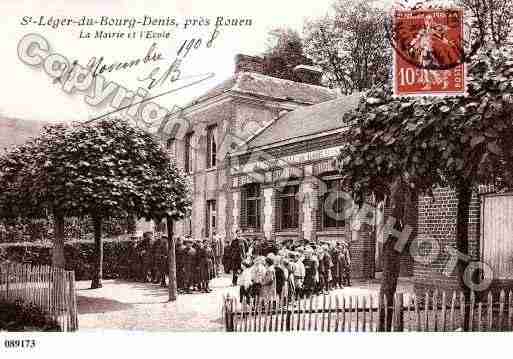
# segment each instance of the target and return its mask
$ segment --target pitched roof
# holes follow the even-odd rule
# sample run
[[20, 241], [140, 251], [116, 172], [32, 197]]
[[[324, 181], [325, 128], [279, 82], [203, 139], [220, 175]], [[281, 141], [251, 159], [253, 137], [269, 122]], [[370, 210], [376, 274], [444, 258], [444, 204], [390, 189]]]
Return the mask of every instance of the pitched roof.
[[189, 103], [185, 108], [195, 105], [218, 95], [230, 91], [259, 96], [268, 97], [280, 100], [291, 101], [308, 104], [314, 104], [326, 101], [336, 98], [336, 92], [325, 87], [291, 81], [261, 74], [252, 72], [240, 72], [235, 75], [225, 80]]
[[279, 118], [271, 124], [246, 144], [248, 148], [255, 148], [268, 145], [275, 144], [293, 139], [300, 140], [304, 137], [344, 127], [346, 126], [342, 118], [345, 113], [358, 107], [360, 95], [356, 92], [355, 94], [340, 97], [334, 100], [328, 101], [314, 105], [300, 108], [290, 112]]
[[284, 100], [288, 100], [310, 104], [314, 104], [335, 99], [337, 94], [332, 90], [325, 87], [291, 81], [255, 73], [242, 72], [237, 75], [237, 80], [232, 90], [238, 92], [254, 94]]

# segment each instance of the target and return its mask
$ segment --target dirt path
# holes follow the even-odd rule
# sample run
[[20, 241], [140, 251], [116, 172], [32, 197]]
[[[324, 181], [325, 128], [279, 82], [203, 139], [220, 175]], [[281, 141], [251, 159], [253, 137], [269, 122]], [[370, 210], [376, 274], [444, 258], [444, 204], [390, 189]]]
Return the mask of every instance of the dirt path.
[[115, 280], [103, 280], [103, 288], [93, 290], [89, 289], [90, 282], [82, 281], [78, 283], [77, 299], [78, 305], [80, 331], [104, 329], [158, 331], [222, 331], [224, 327], [221, 319], [222, 297], [224, 293], [235, 293], [237, 289], [230, 286], [230, 279], [226, 276], [214, 279], [211, 283], [213, 292], [206, 294], [197, 293], [178, 296], [177, 301], [171, 303], [167, 302], [168, 296], [167, 288], [162, 288], [156, 284], [128, 282]]
[[[78, 281], [77, 299], [79, 316], [79, 331], [106, 330], [181, 331], [224, 331], [224, 324], [221, 318], [222, 299], [224, 294], [238, 295], [238, 287], [231, 287], [231, 276], [225, 275], [215, 279], [211, 283], [212, 293], [199, 293], [179, 295], [176, 302], [167, 303], [168, 295], [167, 288], [161, 288], [155, 284], [108, 280], [103, 281], [103, 288], [91, 290], [89, 281]], [[370, 282], [357, 283], [352, 287], [332, 291], [332, 294], [345, 295], [359, 295], [376, 294], [380, 285], [375, 281]], [[405, 286], [399, 290], [409, 290]]]

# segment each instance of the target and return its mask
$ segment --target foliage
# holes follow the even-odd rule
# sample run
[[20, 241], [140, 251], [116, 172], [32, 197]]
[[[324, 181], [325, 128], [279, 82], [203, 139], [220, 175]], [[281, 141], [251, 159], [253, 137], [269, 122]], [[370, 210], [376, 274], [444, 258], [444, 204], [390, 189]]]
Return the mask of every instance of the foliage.
[[264, 55], [265, 72], [271, 76], [284, 79], [301, 82], [302, 80], [298, 78], [294, 72], [294, 68], [299, 65], [311, 65], [312, 61], [306, 57], [304, 53], [302, 40], [298, 32], [289, 28], [279, 28], [269, 31], [269, 36], [267, 42], [267, 49]]
[[[132, 239], [125, 238], [123, 239], [105, 239], [103, 244], [104, 252], [104, 258], [103, 275], [105, 279], [113, 279], [136, 280], [140, 279], [140, 275], [143, 262], [153, 263], [155, 260], [156, 253], [146, 250], [141, 241]], [[0, 261], [6, 260], [21, 263], [28, 263], [34, 265], [51, 265], [52, 259], [52, 244], [36, 242], [34, 243], [12, 243], [0, 245]], [[92, 279], [92, 275], [94, 263], [95, 247], [93, 240], [83, 240], [81, 241], [69, 241], [64, 244], [64, 254], [66, 261], [65, 269], [70, 270], [75, 272], [76, 280], [88, 280]]]
[[186, 182], [167, 154], [153, 138], [147, 133], [132, 127], [122, 121], [106, 120], [87, 125], [76, 125], [72, 126], [56, 125], [46, 127], [41, 136], [15, 148], [0, 158], [0, 188], [6, 189], [0, 193], [1, 213], [3, 217], [46, 217], [48, 213], [60, 213], [64, 215], [80, 217], [93, 214], [104, 217], [123, 216], [131, 214], [149, 219], [165, 217], [168, 213], [177, 218], [183, 217], [189, 202]]
[[500, 187], [511, 186], [513, 166], [513, 51], [507, 48], [478, 51], [469, 66], [468, 97], [415, 98], [393, 98], [390, 87], [373, 89], [363, 97], [358, 110], [348, 114], [345, 120], [352, 124], [348, 136], [349, 142], [345, 145], [339, 158], [339, 165], [346, 175], [346, 179], [360, 196], [371, 193], [383, 198], [396, 178], [402, 178], [417, 191], [428, 192], [436, 185], [446, 185], [457, 186], [463, 179], [469, 183], [492, 184]]
[[466, 18], [468, 29], [469, 27], [467, 42], [470, 53], [475, 53], [478, 49], [487, 44], [493, 43], [497, 48], [507, 44], [507, 42], [512, 40], [513, 30], [513, 8], [510, 0], [456, 0], [455, 3], [465, 9], [467, 14]]
[[384, 84], [388, 77], [388, 68], [391, 62], [391, 49], [387, 39], [384, 24], [385, 14], [375, 1], [349, 0], [336, 0], [333, 5], [333, 14], [317, 19], [306, 21], [304, 25], [304, 45], [306, 54], [318, 65], [322, 67], [329, 86], [340, 88], [342, 92], [346, 94], [371, 88], [374, 84]]
[[[23, 242], [46, 241], [50, 242], [54, 240], [55, 235], [51, 217], [47, 219], [16, 218], [6, 219], [0, 222], [0, 243], [13, 242]], [[78, 218], [65, 218], [64, 229], [64, 240], [80, 239], [91, 239], [93, 235], [93, 226], [89, 217]], [[134, 219], [130, 216], [126, 218], [110, 218], [103, 221], [102, 226], [102, 232], [108, 237], [134, 233], [136, 228]]]
[[19, 301], [14, 303], [8, 302], [0, 302], [0, 308], [3, 308], [0, 312], [0, 331], [6, 330], [7, 331], [14, 331], [18, 332], [27, 331], [60, 331], [61, 329], [57, 322], [46, 315], [36, 306]]

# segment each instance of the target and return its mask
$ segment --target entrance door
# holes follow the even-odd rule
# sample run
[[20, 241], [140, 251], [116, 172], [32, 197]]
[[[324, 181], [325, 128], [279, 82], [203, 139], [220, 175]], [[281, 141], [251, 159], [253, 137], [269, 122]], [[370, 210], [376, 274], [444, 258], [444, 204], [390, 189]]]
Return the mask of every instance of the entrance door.
[[493, 271], [495, 279], [513, 279], [513, 194], [507, 195], [488, 195], [482, 197], [482, 228], [481, 247], [482, 259]]

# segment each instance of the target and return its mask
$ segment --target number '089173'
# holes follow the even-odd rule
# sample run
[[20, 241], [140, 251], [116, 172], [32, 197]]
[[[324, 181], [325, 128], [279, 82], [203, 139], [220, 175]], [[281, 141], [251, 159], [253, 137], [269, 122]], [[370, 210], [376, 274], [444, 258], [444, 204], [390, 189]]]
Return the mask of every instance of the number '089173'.
[[36, 341], [33, 339], [8, 339], [4, 340], [4, 347], [10, 349], [18, 349], [16, 348], [23, 349], [27, 349], [34, 348], [36, 345]]

